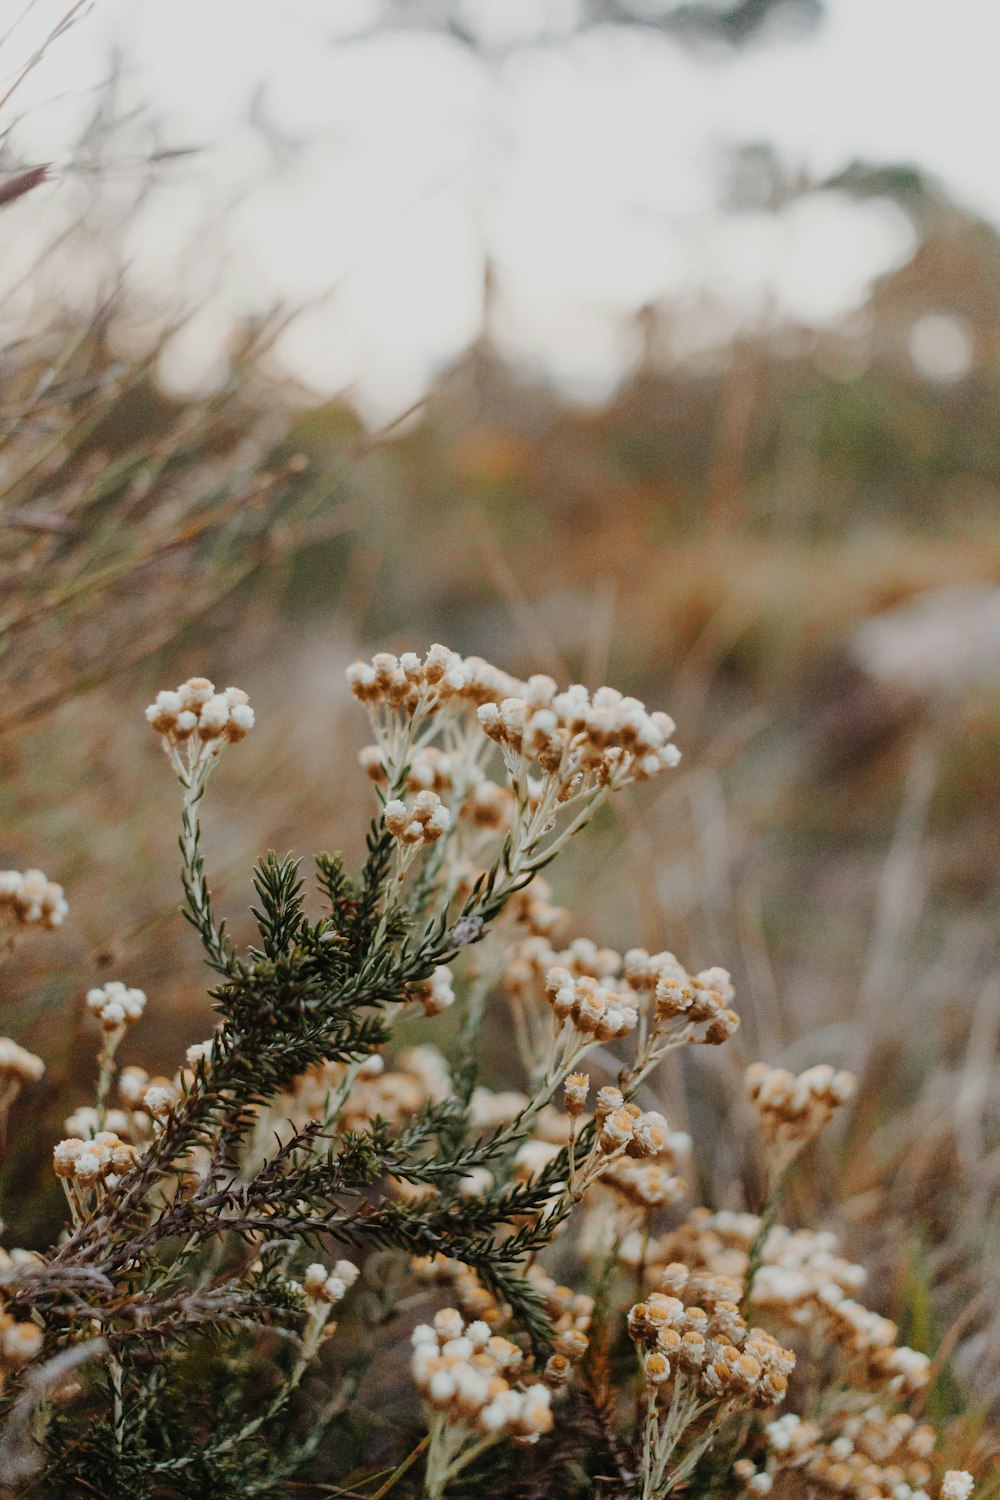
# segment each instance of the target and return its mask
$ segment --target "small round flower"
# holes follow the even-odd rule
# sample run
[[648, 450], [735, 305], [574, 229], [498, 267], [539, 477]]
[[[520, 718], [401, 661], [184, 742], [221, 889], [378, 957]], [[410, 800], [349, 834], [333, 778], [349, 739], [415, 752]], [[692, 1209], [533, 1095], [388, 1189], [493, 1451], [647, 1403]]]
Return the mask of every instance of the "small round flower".
[[643, 1372], [647, 1383], [654, 1387], [664, 1384], [671, 1377], [671, 1370], [670, 1361], [663, 1352], [656, 1348], [647, 1352], [642, 1358]]
[[407, 993], [420, 1003], [426, 1016], [431, 1017], [435, 1016], [454, 1005], [455, 995], [451, 970], [445, 965], [439, 965], [434, 970], [430, 978], [408, 986]]
[[176, 1101], [176, 1092], [169, 1082], [153, 1082], [145, 1090], [142, 1101], [146, 1109], [155, 1120], [165, 1120], [173, 1111]]
[[149, 1076], [145, 1069], [134, 1065], [123, 1068], [118, 1079], [118, 1091], [123, 1102], [132, 1109], [143, 1102], [143, 1097], [150, 1081]]
[[521, 1409], [517, 1422], [517, 1434], [529, 1441], [533, 1441], [552, 1430], [554, 1420], [551, 1408], [551, 1392], [544, 1384], [536, 1384], [528, 1387], [522, 1394]]
[[438, 1336], [445, 1340], [460, 1337], [464, 1329], [464, 1322], [459, 1311], [454, 1308], [443, 1308], [436, 1313], [434, 1319], [434, 1328]]
[[74, 1176], [76, 1180], [86, 1185], [96, 1182], [103, 1174], [105, 1169], [105, 1161], [103, 1155], [92, 1149], [86, 1149], [77, 1155], [74, 1164]]
[[337, 1262], [332, 1271], [321, 1263], [313, 1263], [307, 1268], [303, 1278], [302, 1288], [307, 1297], [314, 1302], [335, 1305], [342, 1301], [348, 1290], [354, 1283], [359, 1273], [358, 1268], [350, 1261], [342, 1260]]
[[102, 987], [93, 988], [87, 992], [86, 1001], [87, 1008], [100, 1022], [105, 1031], [112, 1032], [133, 1024], [141, 1018], [148, 999], [142, 990], [127, 986], [119, 981], [109, 981]]
[[255, 725], [255, 716], [244, 690], [231, 686], [219, 693], [207, 678], [191, 678], [176, 690], [160, 692], [145, 711], [147, 722], [160, 737], [166, 750], [174, 755], [183, 747], [187, 756], [187, 773], [206, 772], [227, 743], [237, 743], [245, 737]]
[[0, 1316], [0, 1365], [5, 1365], [10, 1369], [19, 1369], [36, 1357], [41, 1348], [43, 1336], [42, 1328], [31, 1322], [16, 1322], [6, 1313]]
[[75, 1166], [78, 1156], [86, 1150], [86, 1142], [81, 1139], [71, 1137], [58, 1142], [53, 1149], [53, 1169], [57, 1177], [69, 1179], [75, 1175]]
[[590, 1087], [590, 1076], [585, 1073], [572, 1073], [566, 1078], [564, 1089], [564, 1100], [566, 1112], [573, 1118], [577, 1117], [584, 1111]]
[[605, 1086], [598, 1091], [596, 1100], [595, 1116], [599, 1124], [614, 1111], [623, 1107], [624, 1103], [624, 1097], [620, 1089], [613, 1086]]
[[555, 1348], [557, 1352], [563, 1355], [573, 1364], [578, 1363], [585, 1355], [589, 1347], [589, 1340], [586, 1333], [576, 1327], [564, 1329], [558, 1333], [555, 1342]]
[[629, 1110], [623, 1106], [607, 1116], [601, 1123], [598, 1135], [598, 1145], [603, 1152], [612, 1153], [626, 1147], [633, 1138], [635, 1123], [635, 1118]]
[[570, 1360], [563, 1354], [557, 1352], [550, 1356], [544, 1367], [543, 1380], [550, 1389], [558, 1390], [567, 1385], [572, 1374], [572, 1366]]
[[0, 1080], [6, 1079], [17, 1083], [38, 1081], [45, 1072], [45, 1064], [41, 1058], [31, 1053], [9, 1038], [0, 1037]]
[[19, 925], [37, 925], [50, 930], [59, 927], [67, 914], [68, 908], [61, 885], [50, 881], [39, 869], [31, 869], [21, 872], [13, 870], [0, 871], [0, 918], [5, 916]]
[[484, 1349], [493, 1335], [489, 1325], [485, 1321], [476, 1320], [466, 1326], [465, 1335], [476, 1350]]
[[360, 1268], [355, 1264], [345, 1259], [339, 1259], [333, 1267], [333, 1275], [339, 1279], [348, 1290], [355, 1284], [360, 1274]]
[[397, 837], [402, 835], [409, 823], [409, 817], [405, 803], [399, 799], [391, 799], [384, 805], [383, 814], [387, 829]]
[[315, 1294], [325, 1286], [329, 1273], [325, 1265], [321, 1263], [312, 1263], [305, 1271], [302, 1284], [304, 1291], [308, 1294]]
[[214, 695], [203, 704], [199, 714], [199, 730], [203, 738], [208, 739], [213, 738], [223, 733], [230, 717], [230, 706], [222, 694]]

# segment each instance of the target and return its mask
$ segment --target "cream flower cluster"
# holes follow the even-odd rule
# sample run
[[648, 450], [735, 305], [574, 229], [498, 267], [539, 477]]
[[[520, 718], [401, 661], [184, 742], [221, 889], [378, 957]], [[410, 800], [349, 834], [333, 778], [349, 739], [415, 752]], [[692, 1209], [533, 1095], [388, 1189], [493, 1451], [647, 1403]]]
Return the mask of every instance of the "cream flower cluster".
[[338, 1260], [331, 1270], [320, 1262], [314, 1263], [307, 1267], [303, 1277], [302, 1290], [307, 1298], [313, 1301], [334, 1306], [340, 1303], [357, 1280], [360, 1273], [359, 1269], [352, 1261]]
[[[687, 1184], [677, 1170], [690, 1153], [692, 1141], [686, 1133], [671, 1129], [662, 1115], [654, 1111], [640, 1112], [634, 1104], [625, 1105], [617, 1088], [599, 1090], [597, 1119], [601, 1122], [597, 1140], [597, 1150], [607, 1149], [625, 1135], [624, 1154], [602, 1166], [600, 1176], [602, 1185], [611, 1189], [629, 1204], [644, 1209], [667, 1206], [678, 1201], [686, 1192]], [[632, 1128], [629, 1136], [625, 1116], [632, 1117]]]
[[706, 1396], [719, 1402], [767, 1407], [783, 1401], [796, 1357], [763, 1329], [749, 1327], [739, 1312], [740, 1285], [727, 1279], [693, 1275], [680, 1263], [665, 1268], [662, 1291], [650, 1293], [628, 1313], [628, 1333], [640, 1347], [643, 1370], [649, 1386], [659, 1387], [682, 1374]]
[[64, 1122], [64, 1129], [67, 1136], [87, 1140], [95, 1136], [102, 1128], [114, 1133], [123, 1139], [143, 1133], [142, 1126], [148, 1127], [148, 1117], [137, 1116], [136, 1112], [117, 1108], [108, 1109], [102, 1113], [93, 1106], [78, 1106]]
[[[529, 1266], [526, 1273], [548, 1316], [552, 1327], [554, 1351], [575, 1364], [586, 1352], [594, 1308], [594, 1299], [556, 1281], [535, 1262]], [[414, 1274], [422, 1281], [450, 1286], [460, 1308], [468, 1320], [485, 1322], [495, 1331], [505, 1320], [508, 1314], [474, 1272], [461, 1262], [439, 1253], [433, 1256], [414, 1257], [411, 1263]]]
[[6, 1311], [0, 1311], [0, 1374], [17, 1372], [37, 1356], [41, 1349], [43, 1337], [43, 1329], [31, 1321], [18, 1321]]
[[162, 1123], [172, 1115], [180, 1099], [180, 1089], [175, 1081], [165, 1078], [153, 1078], [143, 1092], [142, 1101], [145, 1109], [154, 1120]]
[[572, 1355], [574, 1360], [582, 1356], [586, 1349], [595, 1307], [594, 1299], [587, 1294], [574, 1292], [572, 1288], [558, 1282], [536, 1263], [528, 1269], [528, 1276], [541, 1299], [551, 1322], [557, 1351]]
[[582, 1036], [590, 1037], [599, 1042], [609, 1041], [632, 1032], [638, 1023], [638, 1010], [616, 990], [608, 988], [589, 975], [574, 976], [570, 970], [561, 966], [556, 966], [548, 971], [545, 984], [545, 994], [555, 1016], [562, 1022], [568, 1022]]
[[500, 1306], [493, 1294], [483, 1285], [476, 1273], [457, 1260], [438, 1253], [433, 1255], [412, 1257], [411, 1268], [418, 1280], [431, 1284], [449, 1287], [459, 1308], [468, 1320], [474, 1322], [483, 1321], [495, 1332], [507, 1318], [507, 1310]]
[[453, 1005], [455, 1000], [452, 972], [447, 965], [438, 965], [429, 979], [408, 986], [406, 993], [421, 1005], [426, 1016], [431, 1017], [436, 1016]]
[[625, 954], [623, 965], [624, 980], [637, 995], [648, 997], [654, 1016], [654, 1032], [672, 1045], [698, 1040], [717, 1045], [728, 1039], [739, 1026], [739, 1016], [731, 1008], [734, 992], [728, 971], [718, 966], [690, 975], [672, 952], [650, 953], [636, 947]]
[[[768, 1235], [763, 1248], [762, 1263], [755, 1276], [752, 1288], [754, 1304], [791, 1324], [807, 1327], [815, 1320], [818, 1301], [837, 1297], [837, 1293], [848, 1297], [862, 1286], [867, 1278], [862, 1267], [851, 1264], [834, 1253], [834, 1236], [803, 1231], [792, 1232], [778, 1225]], [[748, 1249], [752, 1235], [743, 1248]]]
[[[880, 1391], [893, 1398], [923, 1389], [929, 1377], [929, 1359], [920, 1352], [896, 1343], [897, 1325], [859, 1303], [854, 1295], [865, 1282], [865, 1270], [841, 1258], [834, 1235], [774, 1226], [761, 1247], [761, 1263], [751, 1287], [752, 1306], [791, 1331], [821, 1328], [841, 1355], [846, 1378], [856, 1385]], [[707, 1273], [725, 1276], [742, 1286], [750, 1250], [762, 1222], [756, 1215], [716, 1214], [696, 1209], [679, 1229], [647, 1247], [646, 1258], [650, 1265], [662, 1264], [665, 1259], [706, 1268]]]
[[[404, 781], [405, 789], [415, 794], [426, 790], [442, 794], [453, 790], [455, 766], [452, 756], [432, 744], [417, 748], [409, 758]], [[359, 752], [359, 762], [367, 775], [376, 785], [384, 786], [389, 782], [382, 749], [377, 745], [369, 745]]]
[[22, 873], [15, 870], [0, 871], [0, 918], [7, 917], [10, 921], [22, 925], [39, 925], [48, 930], [58, 928], [63, 922], [68, 910], [62, 886], [49, 880], [40, 870], [30, 869]]
[[747, 1093], [759, 1116], [766, 1150], [775, 1168], [780, 1170], [790, 1162], [802, 1147], [815, 1138], [830, 1120], [837, 1109], [852, 1098], [856, 1088], [856, 1080], [852, 1074], [824, 1065], [813, 1066], [797, 1076], [782, 1068], [774, 1068], [762, 1063], [755, 1063], [748, 1068], [745, 1075]]
[[930, 1360], [926, 1354], [896, 1343], [897, 1328], [894, 1322], [875, 1313], [861, 1304], [845, 1296], [839, 1288], [829, 1284], [818, 1299], [830, 1332], [848, 1358], [858, 1360], [868, 1382], [894, 1393], [909, 1395], [925, 1387], [930, 1379]]
[[[548, 972], [555, 967], [566, 969], [574, 977], [586, 976], [600, 981], [605, 988], [612, 989], [611, 983], [621, 971], [622, 961], [620, 954], [609, 948], [600, 948], [589, 938], [576, 938], [560, 951], [553, 946], [549, 933], [534, 933], [511, 946], [506, 956], [504, 971], [504, 982], [507, 992], [528, 999], [536, 992], [543, 993]], [[541, 904], [540, 914], [538, 902], [526, 903], [519, 909], [534, 918], [541, 914], [544, 921], [549, 913], [554, 913], [553, 924], [558, 919], [559, 910], [548, 906], [547, 902]], [[634, 1004], [634, 998], [630, 995], [627, 1002]], [[528, 890], [537, 884], [537, 876]]]
[[[514, 1156], [514, 1176], [528, 1182], [545, 1170], [565, 1146], [570, 1145], [570, 1191], [581, 1195], [598, 1180], [628, 1204], [648, 1208], [675, 1202], [687, 1188], [674, 1169], [691, 1148], [689, 1136], [671, 1129], [662, 1113], [642, 1110], [634, 1102], [626, 1102], [620, 1089], [610, 1086], [598, 1090], [594, 1118], [595, 1129], [591, 1149], [581, 1161], [575, 1154], [576, 1125], [585, 1105], [591, 1084], [587, 1073], [569, 1074], [564, 1084], [565, 1115], [550, 1107], [540, 1112], [535, 1124], [535, 1137], [522, 1143]], [[562, 1191], [562, 1184], [553, 1184], [553, 1192]]]
[[560, 693], [554, 680], [542, 674], [530, 677], [523, 694], [484, 704], [476, 711], [484, 732], [512, 757], [537, 764], [544, 774], [568, 785], [579, 775], [594, 773], [600, 781], [622, 785], [630, 781], [649, 779], [679, 764], [680, 753], [670, 740], [676, 726], [664, 712], [649, 713], [640, 701], [608, 687], [600, 687], [592, 696], [578, 683]]
[[[816, 1314], [812, 1304], [825, 1286], [834, 1284], [847, 1296], [859, 1291], [867, 1279], [865, 1269], [839, 1256], [837, 1237], [828, 1231], [792, 1230], [777, 1224], [768, 1233], [761, 1251], [762, 1264], [752, 1287], [753, 1302], [780, 1316], [783, 1322], [807, 1326]], [[755, 1214], [695, 1208], [683, 1224], [654, 1248], [652, 1259], [681, 1260], [742, 1281], [749, 1253], [760, 1229], [762, 1220]]]
[[133, 1166], [137, 1156], [136, 1147], [122, 1140], [113, 1131], [99, 1131], [91, 1139], [67, 1138], [57, 1143], [53, 1150], [53, 1169], [57, 1177], [87, 1187], [103, 1182], [112, 1189], [121, 1177]]
[[496, 1335], [482, 1319], [466, 1324], [457, 1308], [445, 1308], [436, 1313], [433, 1324], [421, 1324], [413, 1331], [411, 1371], [417, 1387], [430, 1407], [444, 1415], [449, 1424], [463, 1425], [488, 1436], [510, 1436], [523, 1443], [532, 1443], [552, 1428], [551, 1391], [544, 1383], [517, 1384], [524, 1357], [518, 1347], [507, 1339]]
[[569, 1019], [577, 1032], [603, 1042], [633, 1031], [640, 1013], [646, 1017], [646, 1040], [634, 1068], [647, 1068], [675, 1047], [696, 1043], [721, 1044], [739, 1027], [739, 1015], [730, 1007], [734, 992], [727, 971], [715, 967], [690, 976], [671, 953], [651, 955], [637, 948], [622, 956], [587, 939], [577, 939], [558, 952], [544, 935], [533, 935], [513, 945], [504, 972], [505, 989], [513, 1001], [522, 1004], [538, 993], [561, 1019]]
[[[540, 972], [559, 959], [552, 945], [563, 941], [572, 918], [567, 908], [553, 904], [551, 886], [537, 874], [530, 882], [512, 895], [503, 914], [503, 921], [523, 930], [530, 938], [547, 940], [546, 952], [553, 954], [549, 960], [540, 964]], [[590, 940], [577, 940], [585, 942], [596, 954], [601, 951]], [[617, 960], [617, 954], [611, 954]], [[617, 966], [612, 972], [618, 972]]]
[[492, 1129], [500, 1125], [509, 1124], [526, 1109], [530, 1101], [526, 1094], [515, 1090], [493, 1091], [479, 1084], [473, 1090], [469, 1105], [469, 1118], [471, 1124]]
[[[382, 1057], [375, 1053], [357, 1066], [353, 1083], [346, 1095], [335, 1126], [338, 1132], [363, 1130], [379, 1117], [397, 1127], [430, 1102], [439, 1102], [452, 1092], [450, 1073], [445, 1059], [437, 1049], [429, 1046], [419, 1046], [403, 1050], [399, 1056], [397, 1070], [386, 1071]], [[294, 1092], [279, 1099], [275, 1105], [276, 1119], [323, 1118], [332, 1098], [346, 1087], [347, 1067], [338, 1061], [312, 1067], [297, 1080]]]
[[245, 691], [232, 686], [219, 693], [207, 678], [193, 677], [173, 691], [161, 691], [145, 711], [147, 722], [160, 737], [179, 774], [185, 779], [208, 770], [227, 744], [242, 741], [254, 726], [255, 716]]
[[595, 1121], [597, 1126], [596, 1143], [599, 1150], [609, 1155], [622, 1151], [629, 1156], [637, 1158], [664, 1156], [675, 1151], [676, 1137], [661, 1113], [654, 1111], [643, 1111], [634, 1102], [626, 1102], [620, 1089], [607, 1085], [598, 1091], [595, 1112]]
[[[308, 1314], [302, 1334], [302, 1358], [306, 1361], [313, 1358], [324, 1341], [333, 1335], [337, 1326], [331, 1319], [332, 1312], [343, 1300], [360, 1275], [359, 1269], [352, 1261], [338, 1260], [332, 1270], [319, 1261], [306, 1267], [301, 1283], [291, 1279], [286, 1283], [289, 1289], [302, 1295], [306, 1299]], [[254, 1269], [263, 1269], [259, 1261]]]
[[681, 1200], [687, 1192], [687, 1181], [662, 1162], [642, 1162], [623, 1159], [609, 1165], [601, 1174], [602, 1185], [610, 1188], [629, 1204], [643, 1210], [669, 1206]]
[[393, 799], [384, 804], [383, 815], [387, 828], [403, 845], [414, 846], [434, 843], [446, 833], [451, 824], [451, 814], [435, 792], [423, 791], [418, 794], [409, 808], [402, 799]]
[[19, 1085], [23, 1083], [36, 1082], [42, 1077], [45, 1071], [45, 1064], [41, 1058], [25, 1049], [10, 1038], [0, 1037], [0, 1085], [13, 1083]]
[[370, 662], [356, 661], [345, 672], [353, 695], [370, 708], [384, 707], [414, 717], [419, 713], [429, 713], [448, 706], [475, 706], [497, 701], [523, 689], [524, 684], [477, 656], [464, 658], [443, 645], [433, 644], [422, 660], [415, 652], [404, 653], [399, 657], [387, 652], [377, 653]]
[[516, 807], [514, 798], [509, 788], [497, 784], [484, 775], [474, 780], [461, 805], [460, 816], [465, 822], [480, 830], [489, 831], [511, 827], [515, 819]]
[[[823, 1494], [835, 1494], [849, 1500], [929, 1500], [935, 1435], [933, 1427], [919, 1424], [907, 1413], [889, 1415], [876, 1405], [858, 1414], [842, 1416], [829, 1430], [789, 1412], [766, 1425], [770, 1454], [766, 1468], [758, 1470], [750, 1460], [740, 1460], [734, 1467], [734, 1473], [751, 1494], [769, 1493], [776, 1479], [783, 1474], [794, 1475]], [[965, 1471], [946, 1472], [938, 1500], [967, 1500], [973, 1489], [973, 1477]]]
[[[492, 781], [473, 760], [452, 755], [432, 745], [415, 748], [408, 759], [403, 785], [405, 791], [411, 793], [433, 792], [439, 796], [460, 791], [457, 807], [458, 818], [479, 829], [490, 830], [511, 826], [515, 811], [515, 800], [509, 788]], [[360, 751], [359, 760], [368, 777], [379, 786], [387, 786], [389, 778], [382, 749], [376, 744]]]
[[115, 1032], [134, 1024], [142, 1017], [147, 1003], [147, 995], [140, 989], [127, 986], [122, 982], [113, 980], [100, 987], [91, 988], [86, 995], [86, 1008], [100, 1023], [105, 1032]]
[[133, 1126], [147, 1126], [150, 1116], [160, 1121], [165, 1120], [173, 1111], [181, 1096], [180, 1081], [160, 1075], [152, 1077], [141, 1067], [131, 1066], [122, 1070], [118, 1084], [119, 1095], [131, 1114]]

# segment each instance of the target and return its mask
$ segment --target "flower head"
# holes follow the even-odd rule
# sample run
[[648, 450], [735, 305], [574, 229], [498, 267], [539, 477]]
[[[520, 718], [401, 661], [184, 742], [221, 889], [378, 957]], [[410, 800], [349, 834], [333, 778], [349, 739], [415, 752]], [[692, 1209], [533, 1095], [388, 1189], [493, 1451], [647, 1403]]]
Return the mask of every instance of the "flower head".
[[161, 691], [145, 711], [147, 721], [160, 738], [181, 779], [186, 783], [208, 772], [226, 745], [243, 740], [255, 725], [255, 714], [243, 690], [231, 686], [218, 693], [208, 679], [195, 677], [180, 685], [175, 691]]
[[15, 870], [0, 871], [0, 918], [6, 917], [10, 922], [20, 925], [37, 925], [50, 930], [61, 926], [68, 910], [61, 885], [50, 881], [40, 870], [30, 869], [23, 873]]

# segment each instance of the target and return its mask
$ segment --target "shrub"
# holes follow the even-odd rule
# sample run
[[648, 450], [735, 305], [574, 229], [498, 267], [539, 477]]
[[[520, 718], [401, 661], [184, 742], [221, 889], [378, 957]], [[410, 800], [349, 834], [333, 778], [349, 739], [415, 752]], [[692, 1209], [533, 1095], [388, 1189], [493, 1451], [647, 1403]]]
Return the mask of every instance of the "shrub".
[[[693, 1143], [648, 1102], [650, 1079], [672, 1050], [725, 1043], [738, 1025], [728, 973], [717, 967], [690, 975], [672, 953], [616, 952], [575, 937], [541, 874], [608, 798], [677, 764], [671, 719], [609, 689], [559, 691], [547, 676], [522, 681], [436, 645], [424, 657], [380, 655], [347, 671], [376, 739], [360, 758], [379, 800], [360, 875], [350, 878], [339, 855], [316, 859], [319, 910], [309, 913], [298, 862], [268, 852], [255, 869], [257, 943], [239, 950], [214, 913], [201, 847], [199, 808], [214, 767], [255, 725], [245, 693], [197, 678], [158, 696], [146, 713], [180, 785], [183, 903], [212, 971], [217, 1027], [171, 1078], [116, 1066], [117, 1047], [147, 1006], [143, 991], [113, 979], [85, 997], [100, 1036], [95, 1103], [76, 1109], [52, 1158], [67, 1201], [68, 1229], [50, 1252], [2, 1252], [0, 1477], [12, 1495], [158, 1497], [298, 1494], [301, 1475], [323, 1474], [325, 1493], [455, 1495], [488, 1482], [494, 1495], [838, 1495], [887, 1500], [965, 1500], [973, 1481], [963, 1470], [935, 1476], [935, 1432], [906, 1411], [931, 1378], [928, 1357], [897, 1343], [895, 1325], [855, 1300], [865, 1272], [842, 1257], [832, 1235], [774, 1222], [782, 1184], [797, 1154], [852, 1095], [853, 1078], [820, 1065], [797, 1076], [756, 1063], [746, 1076], [771, 1185], [760, 1215], [690, 1208], [682, 1174]], [[37, 871], [0, 874], [0, 914], [11, 940], [64, 919], [63, 892]], [[523, 1088], [498, 1092], [480, 1080], [481, 1029], [489, 1006], [506, 1006]], [[3, 1111], [44, 1064], [11, 1040], [0, 1043]], [[393, 1045], [402, 1018], [421, 1015], [453, 1036], [449, 1060], [433, 1045]]]

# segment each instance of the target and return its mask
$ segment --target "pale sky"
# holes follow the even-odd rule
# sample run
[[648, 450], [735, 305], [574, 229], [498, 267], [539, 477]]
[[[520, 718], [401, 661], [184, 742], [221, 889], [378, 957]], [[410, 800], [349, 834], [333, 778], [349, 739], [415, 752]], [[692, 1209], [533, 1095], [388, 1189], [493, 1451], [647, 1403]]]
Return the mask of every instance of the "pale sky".
[[[134, 283], [161, 294], [183, 288], [212, 296], [203, 319], [174, 350], [164, 378], [180, 385], [210, 380], [219, 338], [233, 314], [285, 301], [319, 300], [286, 334], [278, 352], [285, 365], [321, 393], [350, 390], [372, 418], [383, 419], [408, 406], [479, 331], [485, 250], [497, 267], [500, 291], [493, 332], [505, 353], [586, 399], [607, 393], [635, 355], [628, 316], [652, 298], [698, 305], [710, 295], [717, 318], [735, 325], [773, 306], [807, 322], [838, 317], [863, 300], [873, 278], [905, 260], [913, 245], [906, 219], [888, 205], [813, 193], [776, 216], [720, 214], [717, 198], [725, 151], [744, 141], [770, 141], [793, 167], [828, 176], [853, 160], [915, 163], [940, 177], [963, 202], [1000, 222], [995, 70], [1000, 48], [1000, 7], [995, 0], [951, 0], [946, 14], [929, 0], [830, 0], [826, 24], [809, 40], [780, 42], [711, 62], [643, 29], [567, 34], [573, 0], [466, 0], [504, 48], [487, 62], [443, 35], [381, 33], [351, 41], [379, 0], [95, 0], [88, 14], [58, 42], [17, 94], [17, 142], [24, 159], [65, 162], [76, 125], [107, 72], [112, 47], [124, 58], [121, 107], [141, 106], [163, 145], [199, 145], [204, 151], [163, 168], [162, 183], [126, 231]], [[69, 0], [37, 0], [0, 49], [0, 72], [9, 79]], [[133, 125], [103, 191], [109, 204], [127, 200], [148, 135]], [[69, 213], [83, 190], [71, 178], [17, 208], [22, 223]], [[245, 120], [255, 97], [275, 135], [270, 146]], [[0, 0], [0, 33], [15, 21], [23, 0]], [[539, 14], [550, 30], [541, 43], [532, 35]], [[15, 269], [19, 250], [8, 242], [7, 267]]]

